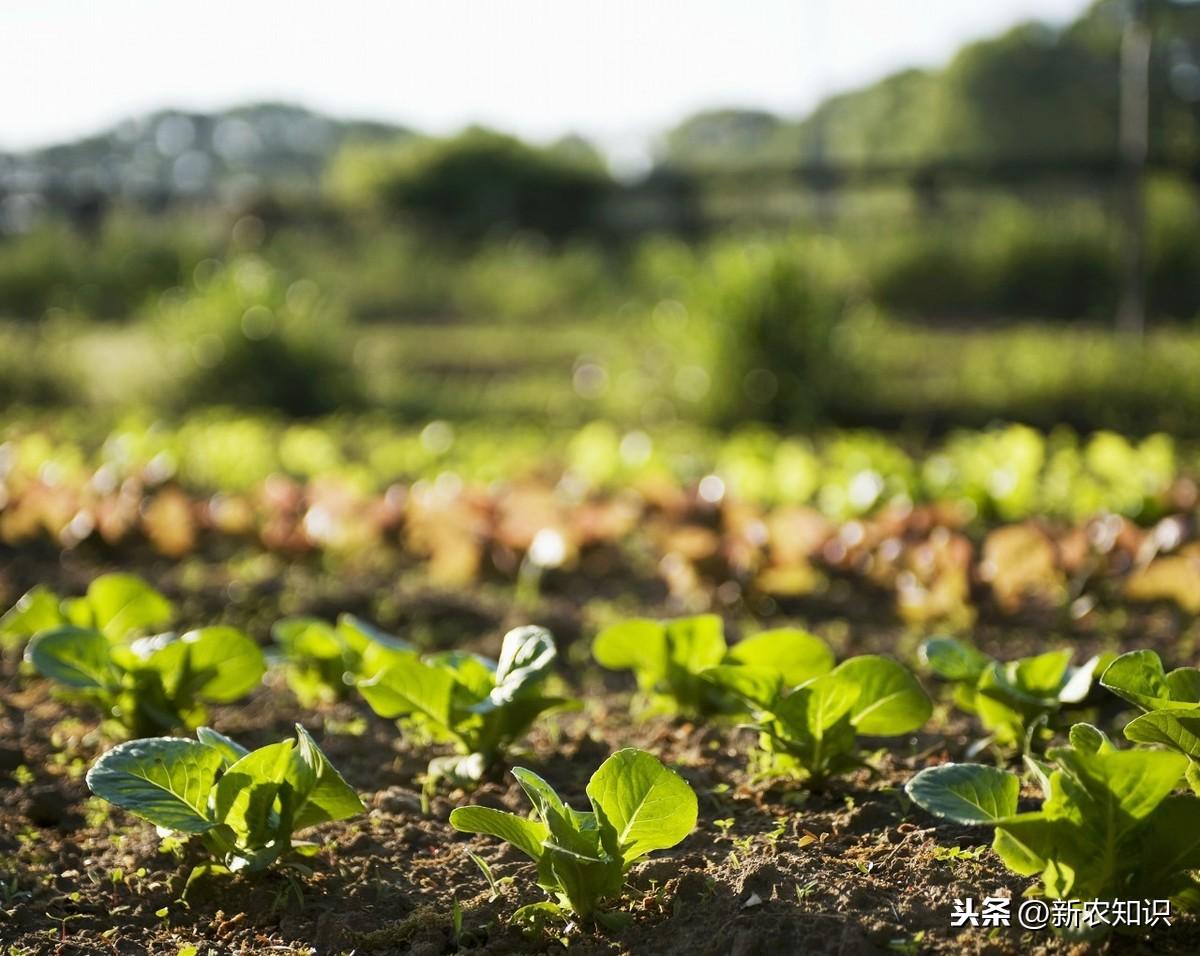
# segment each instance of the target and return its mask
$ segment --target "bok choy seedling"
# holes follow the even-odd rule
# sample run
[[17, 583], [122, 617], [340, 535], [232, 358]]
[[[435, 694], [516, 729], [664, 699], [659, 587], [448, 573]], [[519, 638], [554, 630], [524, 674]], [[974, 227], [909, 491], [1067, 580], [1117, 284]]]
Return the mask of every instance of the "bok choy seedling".
[[175, 729], [196, 727], [206, 718], [206, 703], [228, 703], [238, 699], [258, 685], [267, 667], [262, 652], [253, 640], [234, 628], [219, 626], [190, 631], [181, 637], [168, 633], [122, 643], [96, 628], [65, 625], [38, 632], [25, 648], [25, 659], [36, 671], [59, 686], [70, 696], [80, 698], [98, 708], [108, 723], [129, 737], [141, 737]]
[[517, 920], [539, 913], [571, 912], [583, 919], [603, 918], [601, 904], [620, 895], [628, 868], [652, 851], [674, 847], [692, 831], [697, 821], [697, 797], [688, 783], [649, 754], [636, 749], [624, 749], [607, 758], [592, 776], [586, 788], [591, 810], [581, 812], [567, 805], [547, 782], [525, 767], [512, 770], [536, 811], [533, 819], [482, 806], [459, 807], [450, 814], [450, 824], [460, 831], [488, 834], [508, 842], [537, 863], [537, 882], [552, 900], [522, 908], [514, 915]]
[[767, 656], [752, 664], [731, 663], [705, 669], [702, 679], [741, 699], [754, 718], [752, 726], [759, 731], [759, 750], [755, 756], [762, 775], [790, 774], [818, 786], [830, 777], [863, 765], [856, 746], [858, 736], [898, 736], [919, 729], [931, 716], [932, 704], [917, 680], [905, 667], [890, 659], [872, 654], [851, 658], [836, 666], [827, 647], [823, 655], [813, 654], [781, 671]]
[[114, 573], [97, 577], [90, 584], [84, 596], [64, 599], [40, 585], [23, 595], [12, 608], [0, 617], [0, 646], [18, 646], [40, 632], [67, 625], [95, 629], [113, 641], [124, 641], [143, 634], [152, 633], [168, 625], [175, 612], [170, 601], [140, 578], [130, 574]]
[[409, 728], [435, 742], [453, 742], [458, 755], [433, 759], [429, 766], [429, 783], [445, 778], [459, 784], [475, 784], [496, 764], [544, 711], [573, 704], [570, 699], [543, 694], [543, 687], [557, 656], [553, 635], [542, 627], [526, 626], [506, 633], [497, 662], [472, 654], [449, 652], [420, 657], [415, 653], [390, 651], [384, 656], [370, 655], [373, 676], [358, 683], [359, 690], [373, 710], [383, 718], [400, 718]]
[[731, 700], [720, 687], [702, 677], [704, 670], [721, 664], [770, 665], [789, 685], [798, 683], [815, 668], [834, 663], [829, 647], [817, 638], [798, 628], [777, 628], [743, 639], [730, 648], [726, 641], [721, 617], [709, 614], [666, 621], [633, 619], [608, 627], [595, 638], [592, 653], [599, 664], [613, 670], [634, 670], [640, 690], [648, 697], [652, 710], [699, 716], [731, 711]]
[[1154, 651], [1143, 650], [1126, 653], [1116, 658], [1102, 674], [1100, 681], [1104, 687], [1138, 707], [1143, 713], [1125, 726], [1123, 733], [1131, 742], [1160, 745], [1188, 757], [1186, 779], [1193, 791], [1200, 794], [1200, 669], [1185, 666], [1166, 673], [1158, 655]]
[[385, 633], [350, 614], [341, 614], [335, 626], [317, 618], [301, 617], [280, 620], [272, 627], [272, 634], [282, 653], [287, 682], [301, 704], [308, 707], [345, 698], [360, 678], [368, 677], [366, 661], [371, 660], [376, 668], [382, 665], [390, 651], [414, 653], [416, 648], [406, 641]]
[[293, 834], [312, 826], [358, 815], [365, 807], [303, 727], [296, 724], [296, 737], [250, 751], [208, 727], [199, 728], [196, 739], [160, 737], [123, 742], [102, 755], [87, 773], [86, 782], [94, 794], [166, 831], [200, 837], [215, 861], [205, 872], [251, 872], [263, 869], [293, 850]]
[[1181, 754], [1158, 750], [1117, 750], [1101, 731], [1085, 723], [1071, 728], [1069, 745], [1047, 750], [1048, 764], [1026, 757], [1043, 791], [1041, 809], [1021, 813], [1018, 802], [1021, 783], [1016, 774], [987, 765], [950, 763], [921, 770], [904, 788], [914, 802], [933, 815], [964, 825], [994, 827], [993, 850], [1011, 871], [1026, 877], [1039, 876], [1041, 896], [1075, 907], [1079, 936], [1101, 936], [1109, 929], [1108, 923], [1092, 920], [1080, 901], [1171, 899], [1181, 903], [1196, 899], [1200, 886], [1193, 871], [1200, 869], [1200, 798], [1172, 793], [1180, 785], [1188, 760]]
[[1005, 662], [997, 661], [958, 639], [941, 637], [928, 640], [921, 646], [921, 656], [935, 675], [954, 682], [954, 702], [964, 712], [977, 714], [984, 728], [998, 745], [1029, 750], [1038, 725], [1047, 724], [1063, 709], [1082, 704], [1089, 695], [1095, 679], [1113, 659], [1113, 655], [1096, 655], [1078, 667], [1071, 667], [1071, 650], [1059, 650]]

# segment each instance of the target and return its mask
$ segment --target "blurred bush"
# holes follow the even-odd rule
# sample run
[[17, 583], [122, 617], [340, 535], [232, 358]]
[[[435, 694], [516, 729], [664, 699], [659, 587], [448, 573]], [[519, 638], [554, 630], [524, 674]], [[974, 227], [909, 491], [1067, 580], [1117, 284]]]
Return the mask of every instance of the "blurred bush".
[[450, 139], [407, 139], [394, 144], [346, 145], [334, 159], [328, 177], [330, 193], [352, 208], [409, 218], [436, 234], [452, 240], [473, 242], [489, 236], [531, 229], [556, 242], [574, 235], [595, 233], [602, 228], [602, 206], [615, 187], [598, 155], [573, 140], [569, 147], [536, 148], [513, 137], [474, 127]]
[[713, 420], [724, 423], [756, 419], [786, 426], [807, 426], [825, 419], [835, 392], [846, 387], [848, 370], [837, 340], [839, 327], [860, 301], [856, 282], [841, 248], [828, 242], [809, 240], [766, 243], [726, 242], [713, 247], [695, 262], [696, 274], [684, 302], [688, 315], [699, 322], [699, 334], [707, 349], [706, 366], [712, 383], [708, 406]]
[[167, 394], [159, 399], [179, 409], [215, 404], [273, 408], [300, 417], [324, 413], [356, 400], [357, 393], [350, 363], [348, 329], [342, 309], [323, 296], [316, 284], [306, 278], [289, 284], [279, 272], [258, 257], [244, 256], [223, 264], [211, 260], [199, 267], [193, 284], [187, 291], [165, 295], [155, 307], [147, 310], [146, 318], [160, 338], [172, 372]]
[[996, 202], [985, 204], [970, 219], [955, 217], [905, 223], [881, 240], [866, 244], [865, 267], [880, 304], [923, 320], [1036, 317], [1068, 320], [1086, 317], [1108, 317], [1114, 307], [1119, 261], [1112, 233], [1100, 210], [1090, 207], [1070, 207], [1049, 215], [1025, 205]]
[[218, 247], [216, 231], [203, 218], [161, 219], [119, 212], [107, 217], [101, 231], [93, 237], [52, 221], [32, 231], [0, 241], [0, 316], [38, 321], [50, 309], [55, 308], [96, 318], [128, 318], [150, 295], [185, 282], [195, 265]]

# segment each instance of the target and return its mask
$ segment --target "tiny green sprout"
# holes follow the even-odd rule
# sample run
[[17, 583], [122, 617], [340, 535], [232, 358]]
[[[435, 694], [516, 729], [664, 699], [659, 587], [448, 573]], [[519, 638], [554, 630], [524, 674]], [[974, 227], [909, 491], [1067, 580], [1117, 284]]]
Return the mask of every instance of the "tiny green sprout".
[[734, 826], [735, 822], [734, 818], [721, 818], [713, 821], [714, 826], [718, 828], [724, 835], [727, 835], [730, 829]]
[[293, 833], [324, 822], [346, 819], [363, 811], [363, 804], [301, 725], [296, 725], [296, 738], [250, 751], [210, 728], [199, 728], [198, 740], [166, 737], [123, 742], [101, 756], [87, 774], [87, 784], [96, 795], [174, 835], [200, 837], [216, 862], [205, 869], [210, 873], [260, 870], [293, 851]]
[[606, 921], [601, 904], [620, 895], [627, 870], [651, 851], [673, 847], [691, 832], [697, 821], [697, 799], [690, 785], [647, 752], [627, 748], [612, 755], [593, 774], [586, 788], [591, 810], [579, 811], [566, 805], [550, 785], [531, 770], [516, 768], [512, 771], [537, 812], [533, 819], [482, 806], [459, 807], [450, 813], [450, 824], [460, 831], [493, 835], [511, 844], [537, 863], [537, 881], [552, 900], [519, 909], [513, 918], [521, 922], [544, 921], [548, 914], [573, 913], [581, 919]]
[[33, 773], [26, 764], [19, 765], [11, 772], [11, 776], [14, 782], [22, 786], [27, 786], [33, 783], [35, 778]]
[[488, 883], [490, 892], [489, 902], [494, 902], [500, 895], [500, 887], [513, 883], [513, 877], [496, 878], [490, 864], [478, 854], [468, 851], [469, 856], [481, 871]]
[[453, 652], [421, 657], [414, 653], [389, 652], [374, 675], [358, 684], [359, 690], [372, 709], [383, 718], [398, 718], [415, 731], [437, 741], [452, 741], [459, 754], [435, 759], [430, 762], [426, 786], [433, 787], [443, 777], [459, 785], [477, 784], [487, 771], [499, 763], [510, 748], [545, 711], [575, 705], [570, 699], [546, 695], [541, 691], [558, 654], [553, 637], [545, 628], [531, 626], [512, 629], [504, 637], [498, 662], [474, 655]]
[[982, 856], [988, 849], [986, 845], [978, 845], [968, 848], [962, 848], [955, 846], [937, 846], [933, 848], [932, 855], [935, 860], [941, 862], [978, 862]]

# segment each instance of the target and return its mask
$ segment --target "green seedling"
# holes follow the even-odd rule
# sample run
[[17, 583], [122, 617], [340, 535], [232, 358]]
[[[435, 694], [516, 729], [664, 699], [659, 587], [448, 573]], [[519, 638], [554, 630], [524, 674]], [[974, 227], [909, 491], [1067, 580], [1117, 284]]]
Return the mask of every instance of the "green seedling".
[[168, 736], [123, 742], [102, 755], [87, 773], [87, 785], [98, 796], [170, 833], [200, 837], [215, 861], [204, 872], [251, 872], [261, 870], [293, 851], [293, 834], [312, 826], [358, 815], [365, 807], [303, 727], [296, 724], [296, 737], [251, 751], [207, 727], [199, 728], [196, 740]]
[[697, 798], [688, 783], [649, 754], [632, 748], [613, 753], [594, 773], [585, 789], [592, 809], [580, 812], [566, 805], [552, 787], [532, 771], [515, 767], [513, 773], [536, 810], [533, 819], [482, 806], [459, 807], [450, 813], [450, 824], [460, 831], [493, 835], [511, 844], [537, 863], [537, 882], [552, 900], [522, 908], [513, 917], [520, 922], [533, 921], [542, 912], [572, 913], [584, 920], [603, 919], [602, 904], [620, 895], [628, 868], [651, 852], [675, 846], [691, 832], [697, 821]]
[[[922, 770], [907, 783], [905, 790], [918, 807], [957, 824], [994, 827], [993, 849], [1010, 870], [1024, 877], [1040, 877], [1040, 894], [1051, 901], [1171, 900], [1186, 906], [1196, 899], [1200, 885], [1192, 871], [1200, 869], [1200, 798], [1172, 793], [1182, 781], [1188, 761], [1182, 754], [1144, 749], [1118, 751], [1102, 732], [1088, 724], [1076, 724], [1070, 731], [1070, 745], [1048, 749], [1047, 763], [1025, 758], [1041, 786], [1043, 802], [1037, 811], [1019, 812], [1020, 778], [1014, 773], [981, 764], [947, 764]], [[1071, 933], [1089, 937], [1102, 936], [1110, 927], [1080, 908]]]
[[278, 622], [271, 629], [284, 661], [284, 672], [290, 688], [303, 706], [309, 707], [346, 698], [357, 680], [371, 675], [365, 673], [368, 659], [377, 667], [381, 666], [390, 651], [413, 653], [416, 648], [408, 642], [383, 632], [352, 615], [342, 614], [335, 625], [310, 617], [287, 618]]
[[169, 624], [175, 613], [170, 601], [137, 576], [115, 573], [98, 577], [91, 582], [84, 596], [64, 599], [40, 585], [27, 592], [0, 619], [0, 647], [19, 646], [40, 632], [70, 625], [97, 630], [113, 641], [125, 641], [140, 635], [151, 633]]
[[936, 676], [954, 682], [954, 702], [964, 712], [976, 714], [997, 745], [1028, 750], [1038, 726], [1049, 723], [1063, 710], [1084, 703], [1095, 680], [1113, 658], [1111, 654], [1094, 656], [1079, 667], [1071, 667], [1071, 650], [1058, 650], [1006, 662], [997, 661], [958, 639], [942, 637], [928, 640], [921, 646], [921, 657]]
[[529, 626], [515, 629], [505, 634], [498, 663], [472, 654], [450, 652], [421, 657], [416, 654], [390, 651], [373, 676], [358, 683], [359, 690], [373, 710], [382, 717], [401, 720], [409, 727], [432, 741], [453, 743], [458, 753], [454, 756], [434, 758], [429, 765], [429, 780], [449, 779], [458, 784], [476, 784], [506, 753], [544, 711], [573, 704], [566, 698], [544, 695], [542, 690], [557, 655], [553, 636], [544, 628]]
[[180, 728], [193, 729], [206, 719], [206, 703], [227, 703], [237, 700], [258, 685], [267, 667], [259, 645], [240, 631], [227, 627], [206, 627], [179, 636], [169, 633], [125, 643], [111, 638], [98, 629], [67, 624], [38, 632], [26, 646], [25, 659], [37, 672], [64, 689], [67, 694], [85, 700], [100, 710], [113, 730], [135, 738]]
[[[865, 763], [856, 742], [859, 736], [886, 737], [909, 733], [921, 727], [933, 712], [930, 700], [915, 677], [896, 661], [872, 654], [851, 658], [834, 667], [831, 652], [822, 657], [811, 656], [806, 670], [797, 666], [784, 673], [769, 663], [719, 665], [703, 671], [703, 679], [742, 700], [753, 716], [753, 727], [759, 731], [759, 757], [764, 775], [792, 775], [816, 785]], [[801, 681], [793, 687], [791, 681], [799, 676]]]
[[706, 669], [723, 664], [769, 666], [779, 672], [788, 684], [798, 683], [815, 669], [834, 662], [831, 650], [818, 638], [798, 628], [775, 628], [742, 640], [731, 648], [727, 645], [722, 619], [716, 615], [702, 615], [667, 621], [632, 619], [604, 629], [593, 642], [593, 655], [599, 664], [613, 670], [634, 670], [640, 690], [651, 702], [651, 710], [695, 716], [711, 715], [738, 709], [720, 687], [702, 677]]
[[1186, 780], [1194, 792], [1200, 795], [1200, 669], [1185, 666], [1165, 673], [1160, 657], [1154, 651], [1144, 650], [1124, 654], [1114, 660], [1101, 675], [1100, 682], [1104, 687], [1138, 707], [1144, 712], [1125, 726], [1123, 733], [1131, 742], [1160, 745], [1188, 757]]

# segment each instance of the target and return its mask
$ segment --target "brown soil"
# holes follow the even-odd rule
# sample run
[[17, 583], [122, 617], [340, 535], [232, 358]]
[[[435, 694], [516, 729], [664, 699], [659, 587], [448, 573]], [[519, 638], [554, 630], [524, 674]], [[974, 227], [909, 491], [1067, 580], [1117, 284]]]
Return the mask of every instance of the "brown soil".
[[[275, 675], [243, 705], [214, 709], [209, 722], [251, 747], [281, 739], [297, 720], [308, 726], [369, 807], [366, 815], [305, 834], [321, 848], [300, 867], [194, 885], [185, 902], [179, 897], [200, 848], [187, 845], [164, 851], [153, 828], [90, 797], [81, 775], [104, 747], [92, 713], [51, 697], [45, 682], [21, 673], [12, 659], [2, 663], [0, 690], [0, 953], [219, 954], [285, 952], [388, 954], [583, 952], [655, 954], [1082, 953], [1102, 950], [1019, 929], [950, 929], [954, 898], [1020, 894], [1031, 884], [1008, 873], [990, 851], [954, 861], [945, 850], [989, 843], [989, 832], [936, 823], [904, 798], [900, 787], [918, 768], [947, 759], [961, 759], [978, 728], [940, 708], [927, 733], [884, 743], [869, 768], [811, 794], [790, 783], [753, 784], [745, 766], [752, 739], [734, 728], [630, 717], [628, 682], [586, 664], [588, 624], [572, 599], [560, 593], [530, 615], [518, 611], [503, 594], [447, 595], [408, 588], [369, 574], [334, 581], [316, 568], [295, 568], [264, 585], [243, 586], [205, 576], [211, 571], [159, 564], [141, 569], [180, 600], [189, 620], [234, 620], [265, 640], [268, 623], [282, 613], [356, 611], [391, 627], [417, 630], [429, 644], [456, 644], [494, 653], [503, 629], [527, 617], [551, 624], [564, 642], [563, 675], [588, 705], [538, 729], [517, 762], [536, 770], [581, 808], [588, 776], [609, 753], [623, 746], [640, 746], [680, 770], [700, 796], [700, 824], [680, 846], [633, 869], [621, 906], [633, 923], [619, 932], [572, 925], [529, 936], [507, 922], [516, 907], [543, 898], [524, 857], [493, 839], [459, 834], [445, 822], [453, 806], [473, 801], [525, 813], [528, 807], [512, 778], [501, 774], [472, 794], [442, 793], [424, 810], [416, 778], [430, 756], [354, 700], [317, 712], [303, 710]], [[879, 649], [909, 658], [917, 639], [862, 596], [824, 613], [780, 609], [826, 634], [842, 654]], [[1172, 613], [1150, 611], [1111, 634], [1073, 633], [1081, 654], [1120, 643], [1159, 647], [1172, 661], [1191, 651], [1190, 625]], [[1172, 926], [1106, 942], [1103, 952], [1200, 953], [1200, 920], [1179, 916]], [[103, 567], [30, 560], [10, 562], [1, 574], [5, 585], [19, 592], [36, 580], [73, 592]], [[979, 638], [991, 652], [1008, 657], [1048, 643], [1046, 622], [993, 620], [981, 624]], [[469, 852], [483, 856], [503, 883], [495, 900]]]

